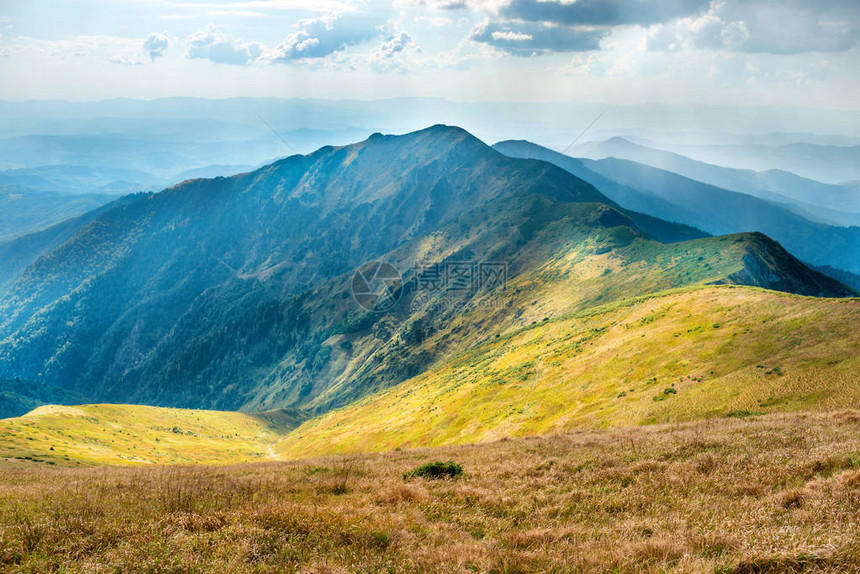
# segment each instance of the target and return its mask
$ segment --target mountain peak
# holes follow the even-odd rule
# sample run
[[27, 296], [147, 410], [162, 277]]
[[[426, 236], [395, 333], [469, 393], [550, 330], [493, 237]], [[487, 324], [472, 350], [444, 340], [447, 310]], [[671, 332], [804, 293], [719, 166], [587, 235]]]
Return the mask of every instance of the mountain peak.
[[637, 144], [621, 136], [614, 136], [604, 141], [604, 143], [615, 145], [620, 145], [642, 147]]
[[490, 148], [484, 142], [463, 128], [456, 126], [441, 124], [436, 124], [429, 127], [399, 135], [387, 135], [377, 132], [372, 134], [363, 144], [389, 143], [395, 142], [400, 143], [412, 140], [429, 141], [437, 142], [441, 144], [449, 145], [453, 143], [466, 142], [486, 148]]

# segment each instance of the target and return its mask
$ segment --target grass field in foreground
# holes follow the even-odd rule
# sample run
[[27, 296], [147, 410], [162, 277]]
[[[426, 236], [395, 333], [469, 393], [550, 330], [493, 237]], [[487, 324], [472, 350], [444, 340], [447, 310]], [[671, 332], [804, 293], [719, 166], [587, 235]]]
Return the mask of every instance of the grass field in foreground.
[[[0, 570], [14, 572], [76, 571], [163, 572], [732, 572], [857, 572], [860, 568], [860, 411], [833, 413], [770, 415], [586, 432], [539, 438], [506, 440], [479, 445], [234, 466], [61, 468], [19, 464], [0, 468]], [[403, 479], [403, 473], [435, 459], [463, 464], [464, 473], [454, 480]]]
[[276, 448], [285, 459], [341, 452], [365, 452], [477, 442], [509, 437], [565, 432], [575, 429], [686, 421], [737, 413], [860, 408], [860, 300], [815, 299], [752, 288], [723, 286], [691, 289], [645, 297], [605, 306], [571, 317], [541, 322], [468, 351], [457, 359], [406, 382], [309, 421], [290, 433]]
[[279, 411], [259, 414], [151, 407], [132, 405], [96, 405], [62, 406], [49, 405], [38, 408], [22, 417], [0, 420], [0, 459], [63, 465], [111, 465], [199, 463], [228, 463], [269, 460], [275, 457], [273, 445], [286, 432], [296, 426], [297, 421], [285, 412]]

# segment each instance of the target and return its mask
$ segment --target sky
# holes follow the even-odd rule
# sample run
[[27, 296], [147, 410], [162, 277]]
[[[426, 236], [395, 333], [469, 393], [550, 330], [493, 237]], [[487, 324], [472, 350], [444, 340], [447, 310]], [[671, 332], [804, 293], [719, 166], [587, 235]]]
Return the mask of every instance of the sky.
[[83, 101], [124, 97], [145, 99], [172, 96], [220, 98], [238, 96], [351, 99], [380, 99], [405, 96], [433, 96], [459, 101], [559, 102], [576, 100], [614, 104], [664, 103], [741, 104], [860, 111], [860, 0], [215, 0], [83, 1], [0, 0], [0, 100], [55, 99]]

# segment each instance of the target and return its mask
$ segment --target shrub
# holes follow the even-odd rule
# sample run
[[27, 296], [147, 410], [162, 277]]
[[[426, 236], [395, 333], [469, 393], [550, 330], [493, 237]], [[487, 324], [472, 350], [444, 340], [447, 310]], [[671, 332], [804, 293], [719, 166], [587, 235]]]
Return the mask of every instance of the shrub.
[[463, 473], [462, 466], [451, 461], [445, 462], [435, 461], [437, 462], [428, 463], [416, 468], [411, 471], [404, 473], [403, 478], [406, 479], [417, 477], [428, 479], [433, 479], [454, 478]]

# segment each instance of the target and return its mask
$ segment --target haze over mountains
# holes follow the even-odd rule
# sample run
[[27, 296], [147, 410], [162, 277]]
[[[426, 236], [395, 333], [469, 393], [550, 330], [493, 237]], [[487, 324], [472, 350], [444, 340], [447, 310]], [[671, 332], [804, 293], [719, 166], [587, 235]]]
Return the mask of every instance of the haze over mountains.
[[784, 170], [755, 171], [718, 166], [694, 160], [682, 155], [633, 143], [623, 138], [616, 137], [605, 141], [582, 144], [574, 147], [568, 152], [569, 156], [591, 159], [617, 158], [630, 160], [676, 173], [701, 182], [783, 204], [802, 215], [819, 218], [824, 222], [854, 225], [860, 224], [860, 194], [856, 185], [832, 185], [801, 177]]
[[790, 170], [798, 175], [834, 184], [860, 180], [860, 145], [838, 145], [816, 144], [802, 141], [785, 143], [780, 145], [742, 144], [665, 146], [666, 148], [706, 162], [721, 165], [732, 165], [745, 169], [764, 171], [771, 170]]
[[[122, 193], [159, 190], [193, 176], [188, 170], [206, 170], [195, 176], [229, 175], [268, 163], [287, 154], [308, 153], [324, 145], [341, 145], [367, 138], [372, 132], [403, 133], [437, 123], [460, 125], [487, 142], [520, 137], [562, 149], [599, 115], [600, 119], [585, 136], [593, 140], [621, 134], [648, 139], [666, 146], [686, 142], [716, 141], [728, 145], [747, 143], [779, 145], [808, 141], [824, 146], [857, 146], [860, 141], [850, 128], [857, 120], [856, 113], [819, 110], [800, 110], [793, 114], [795, 134], [774, 133], [763, 139], [762, 130], [783, 130], [783, 113], [767, 108], [679, 106], [611, 106], [581, 102], [564, 103], [456, 102], [432, 98], [398, 98], [378, 101], [253, 98], [212, 99], [192, 98], [137, 100], [119, 99], [91, 102], [38, 101], [0, 102], [0, 171], [0, 184], [12, 182], [39, 190], [99, 193]], [[39, 187], [48, 181], [54, 188]], [[735, 135], [714, 136], [729, 131]]]
[[[624, 209], [586, 181], [547, 162], [503, 156], [462, 129], [439, 125], [403, 136], [373, 135], [364, 142], [343, 147], [324, 147], [306, 156], [292, 156], [252, 172], [225, 178], [192, 180], [159, 193], [131, 196], [60, 230], [32, 239], [32, 261], [4, 286], [0, 312], [0, 379], [33, 381], [28, 398], [6, 383], [6, 404], [30, 405], [67, 392], [86, 402], [131, 402], [158, 405], [254, 410], [288, 407], [319, 413], [406, 380], [492, 337], [542, 320], [662, 290], [717, 284], [751, 285], [811, 296], [844, 297], [854, 292], [805, 266], [772, 240], [758, 233], [709, 238], [694, 229]], [[363, 311], [350, 296], [349, 281], [357, 265], [379, 258], [393, 263], [405, 277], [399, 305], [385, 314]], [[508, 288], [448, 289], [427, 298], [414, 281], [417, 266], [503, 262]]]
[[111, 195], [86, 194], [72, 195], [47, 191], [37, 191], [15, 187], [0, 185], [0, 244], [11, 239], [50, 227], [55, 224], [87, 213], [114, 199]]

